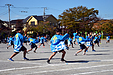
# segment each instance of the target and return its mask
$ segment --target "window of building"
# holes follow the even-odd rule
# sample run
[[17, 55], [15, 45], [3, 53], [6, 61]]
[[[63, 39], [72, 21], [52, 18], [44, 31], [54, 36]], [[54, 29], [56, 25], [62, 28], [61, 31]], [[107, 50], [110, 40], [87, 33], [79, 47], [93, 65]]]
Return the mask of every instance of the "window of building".
[[34, 21], [30, 23], [32, 24], [30, 25], [35, 26], [35, 22]]

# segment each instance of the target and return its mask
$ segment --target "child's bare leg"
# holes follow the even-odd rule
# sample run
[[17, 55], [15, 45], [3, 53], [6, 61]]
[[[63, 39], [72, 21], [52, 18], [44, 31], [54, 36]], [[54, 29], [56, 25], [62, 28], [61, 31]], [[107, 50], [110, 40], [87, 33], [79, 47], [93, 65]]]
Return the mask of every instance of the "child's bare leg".
[[64, 59], [66, 53], [63, 49], [62, 54], [62, 59]]
[[23, 55], [24, 59], [26, 56], [27, 50], [24, 50]]
[[37, 47], [36, 47], [34, 51], [36, 54]]
[[12, 58], [20, 52], [16, 52], [12, 54], [10, 58]]
[[32, 47], [31, 49], [26, 52], [32, 51]]
[[88, 48], [85, 48], [83, 55], [85, 55]]
[[58, 52], [53, 52], [53, 53], [49, 58], [50, 61], [54, 55], [55, 57], [55, 54]]
[[78, 51], [75, 53], [75, 56], [78, 56], [76, 55], [82, 51], [82, 49]]

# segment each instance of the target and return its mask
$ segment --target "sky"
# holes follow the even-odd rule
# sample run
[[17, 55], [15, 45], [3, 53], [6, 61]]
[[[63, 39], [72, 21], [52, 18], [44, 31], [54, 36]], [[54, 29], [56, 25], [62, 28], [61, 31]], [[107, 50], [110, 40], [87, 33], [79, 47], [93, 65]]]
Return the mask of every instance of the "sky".
[[87, 7], [88, 9], [93, 8], [94, 8], [94, 9], [99, 11], [98, 17], [102, 18], [103, 19], [113, 19], [113, 0], [0, 0], [0, 19], [4, 21], [9, 21], [8, 6], [5, 4], [10, 4], [13, 6], [10, 6], [10, 19], [13, 20], [20, 19], [24, 19], [29, 16], [33, 15], [37, 15], [38, 16], [43, 15], [45, 6], [48, 9], [45, 9], [45, 14], [47, 15], [51, 15], [51, 14], [58, 19], [58, 15], [61, 15], [63, 12], [64, 11], [67, 9], [76, 7], [81, 6]]

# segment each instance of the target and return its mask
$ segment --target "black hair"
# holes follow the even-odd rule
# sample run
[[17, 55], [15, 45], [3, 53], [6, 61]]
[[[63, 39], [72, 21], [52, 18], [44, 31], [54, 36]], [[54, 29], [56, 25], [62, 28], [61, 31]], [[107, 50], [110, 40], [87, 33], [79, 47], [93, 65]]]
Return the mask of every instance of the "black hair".
[[56, 31], [57, 32], [61, 32], [61, 29], [57, 28]]
[[17, 31], [22, 30], [22, 27], [19, 27], [15, 30]]
[[36, 36], [34, 35], [30, 36], [33, 38], [36, 38]]

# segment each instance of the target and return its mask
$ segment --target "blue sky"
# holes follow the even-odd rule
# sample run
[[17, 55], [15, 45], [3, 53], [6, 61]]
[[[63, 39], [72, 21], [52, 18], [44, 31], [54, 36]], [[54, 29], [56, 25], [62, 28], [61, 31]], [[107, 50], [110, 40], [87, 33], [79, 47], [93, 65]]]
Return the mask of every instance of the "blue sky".
[[[4, 21], [8, 21], [8, 7], [4, 5], [6, 4], [10, 4], [14, 5], [10, 7], [11, 9], [11, 14], [10, 12], [11, 18], [11, 20], [20, 19], [24, 19], [29, 16], [32, 15], [43, 15], [44, 8], [42, 7], [47, 7], [47, 10], [45, 10], [46, 15], [52, 14], [54, 16], [58, 19], [58, 15], [59, 15], [65, 10], [71, 8], [80, 6], [84, 6], [88, 8], [95, 8], [95, 10], [99, 10], [99, 14], [98, 17], [105, 19], [113, 19], [113, 0], [0, 0], [0, 19]], [[20, 11], [27, 11], [27, 13], [23, 12]]]

